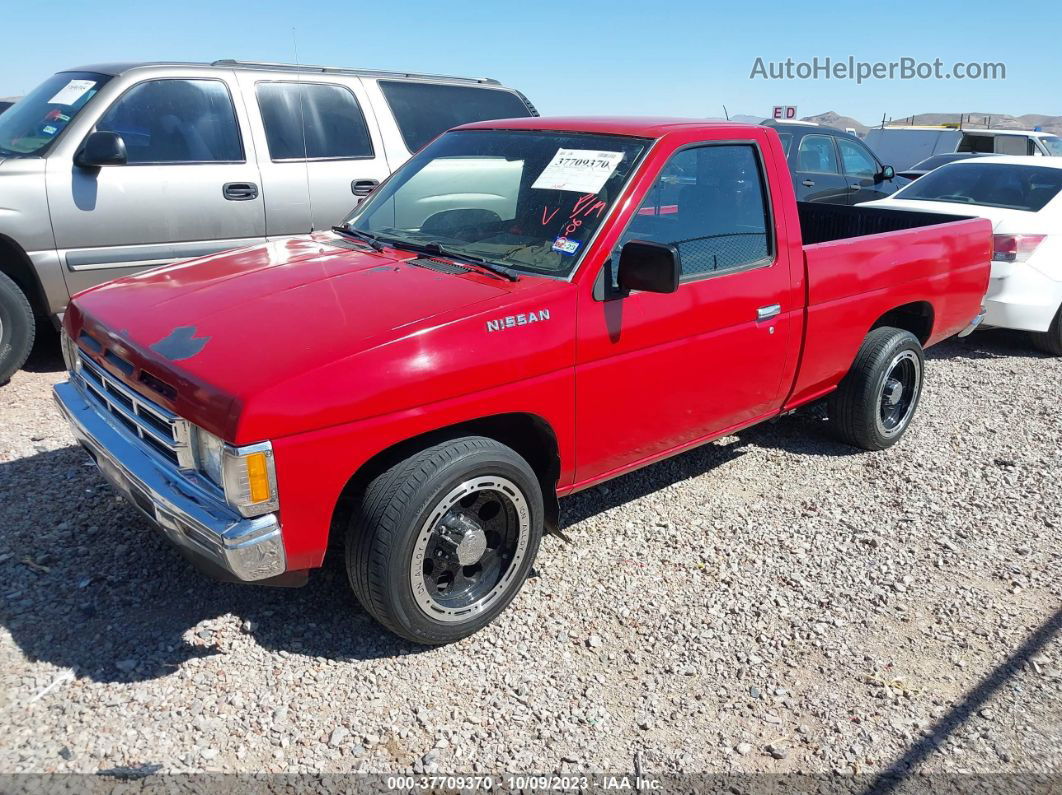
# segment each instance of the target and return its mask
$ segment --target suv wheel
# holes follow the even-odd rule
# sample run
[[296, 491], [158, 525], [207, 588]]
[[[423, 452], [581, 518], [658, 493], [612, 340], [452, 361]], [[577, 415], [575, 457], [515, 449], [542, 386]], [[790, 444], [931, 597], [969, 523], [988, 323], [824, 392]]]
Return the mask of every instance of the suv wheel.
[[19, 287], [6, 274], [0, 273], [0, 384], [6, 383], [15, 372], [23, 365], [31, 350], [35, 334], [35, 319], [29, 302]]
[[889, 327], [873, 329], [865, 339], [850, 370], [828, 401], [829, 420], [842, 440], [854, 446], [869, 450], [881, 450], [895, 444], [907, 430], [917, 409], [923, 384], [924, 356], [920, 341], [911, 332]]
[[358, 599], [370, 614], [391, 631], [414, 642], [434, 645], [452, 642], [472, 634], [493, 620], [514, 598], [529, 573], [541, 539], [544, 513], [541, 489], [534, 471], [514, 450], [485, 437], [465, 437], [433, 446], [394, 465], [370, 483], [348, 527], [345, 553], [348, 576]]

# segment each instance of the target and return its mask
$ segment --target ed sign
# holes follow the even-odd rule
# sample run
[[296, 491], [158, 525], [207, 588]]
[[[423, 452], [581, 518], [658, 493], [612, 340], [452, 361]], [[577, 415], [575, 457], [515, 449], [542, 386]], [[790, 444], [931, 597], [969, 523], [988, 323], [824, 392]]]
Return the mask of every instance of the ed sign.
[[797, 116], [797, 106], [774, 106], [772, 115], [775, 120], [794, 120]]

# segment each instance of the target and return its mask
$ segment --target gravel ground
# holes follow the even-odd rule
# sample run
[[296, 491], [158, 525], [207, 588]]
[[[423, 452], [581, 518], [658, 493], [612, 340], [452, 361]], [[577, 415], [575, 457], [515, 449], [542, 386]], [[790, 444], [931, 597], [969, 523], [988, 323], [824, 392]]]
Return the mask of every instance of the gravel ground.
[[986, 332], [932, 350], [921, 411], [903, 444], [883, 453], [857, 453], [827, 439], [814, 412], [756, 428], [569, 499], [563, 504], [569, 545], [546, 538], [533, 576], [509, 610], [486, 631], [448, 648], [423, 650], [389, 636], [360, 611], [335, 561], [301, 590], [212, 584], [193, 570], [103, 484], [60, 420], [48, 387], [63, 378], [56, 346], [49, 341], [0, 394], [0, 771], [412, 771], [477, 772], [577, 771], [870, 773], [895, 765], [938, 771], [1062, 773], [1062, 419], [1059, 408], [1062, 362], [1033, 354], [1019, 334]]

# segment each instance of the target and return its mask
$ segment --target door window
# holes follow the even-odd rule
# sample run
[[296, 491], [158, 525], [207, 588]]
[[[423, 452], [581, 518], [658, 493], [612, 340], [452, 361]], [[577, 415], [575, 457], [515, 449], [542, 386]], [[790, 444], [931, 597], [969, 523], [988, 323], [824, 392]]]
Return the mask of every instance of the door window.
[[801, 139], [798, 149], [798, 160], [797, 171], [802, 172], [828, 174], [841, 174], [832, 137], [824, 135], [806, 135]]
[[462, 85], [397, 81], [379, 81], [379, 86], [393, 113], [406, 146], [410, 152], [416, 152], [441, 133], [453, 127], [472, 122], [493, 119], [529, 117], [532, 113], [526, 103], [510, 90]]
[[878, 172], [877, 163], [865, 149], [854, 142], [839, 138], [837, 142], [846, 175], [862, 178], [873, 178]]
[[1000, 154], [1011, 155], [1019, 155], [1024, 156], [1030, 154], [1029, 147], [1030, 140], [1024, 136], [1012, 135], [1001, 135], [995, 137], [995, 152]]
[[679, 250], [683, 280], [715, 275], [767, 262], [772, 254], [767, 198], [757, 150], [752, 144], [693, 147], [676, 153], [662, 171], [621, 240], [621, 245], [631, 239], [674, 245]]
[[338, 85], [275, 82], [257, 84], [256, 91], [271, 160], [339, 159], [373, 158], [374, 150], [364, 115], [356, 98], [347, 88]]
[[143, 164], [227, 162], [243, 162], [244, 155], [234, 109], [226, 85], [216, 80], [161, 79], [138, 84], [123, 95], [99, 120], [95, 130], [119, 133], [125, 142], [128, 164]]
[[994, 137], [987, 135], [980, 135], [964, 134], [957, 151], [961, 152], [991, 153], [994, 151], [993, 144]]

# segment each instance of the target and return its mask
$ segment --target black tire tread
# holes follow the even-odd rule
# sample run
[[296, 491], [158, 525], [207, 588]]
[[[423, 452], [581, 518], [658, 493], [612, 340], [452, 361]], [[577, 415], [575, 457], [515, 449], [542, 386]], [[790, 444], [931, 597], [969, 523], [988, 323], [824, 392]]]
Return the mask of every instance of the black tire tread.
[[415, 499], [426, 482], [440, 470], [470, 453], [480, 451], [501, 450], [517, 456], [514, 451], [494, 440], [484, 437], [465, 437], [446, 441], [427, 448], [396, 464], [372, 480], [365, 490], [361, 504], [348, 526], [345, 548], [346, 567], [352, 588], [359, 601], [368, 613], [392, 633], [421, 643], [425, 639], [411, 637], [391, 610], [386, 595], [384, 574], [391, 549], [399, 540], [403, 531], [402, 516], [405, 507]]
[[876, 400], [877, 395], [870, 394], [876, 382], [875, 376], [884, 350], [895, 344], [897, 337], [908, 338], [921, 348], [917, 338], [911, 333], [897, 328], [884, 326], [871, 330], [864, 340], [849, 371], [836, 389], [828, 398], [828, 418], [838, 437], [847, 444], [869, 450], [882, 450], [891, 443], [883, 444], [872, 422], [868, 421], [866, 406], [868, 400]]
[[[6, 383], [14, 373], [20, 369], [28, 357], [32, 348], [36, 331], [36, 324], [32, 308], [27, 298], [17, 284], [5, 274], [0, 271], [0, 297], [12, 306], [17, 316], [16, 320], [25, 321], [20, 341], [17, 328], [14, 336], [15, 341], [7, 358], [3, 357], [5, 347], [0, 347], [0, 384]], [[0, 346], [4, 346], [4, 341], [0, 339]]]
[[1059, 310], [1055, 315], [1050, 327], [1047, 332], [1033, 332], [1031, 336], [1033, 344], [1041, 351], [1055, 356], [1062, 356], [1062, 305]]

